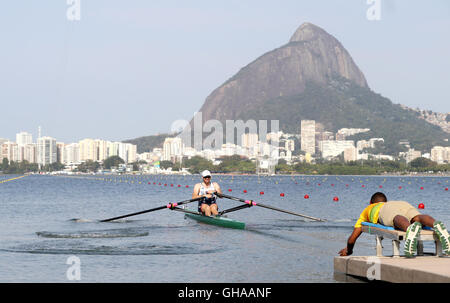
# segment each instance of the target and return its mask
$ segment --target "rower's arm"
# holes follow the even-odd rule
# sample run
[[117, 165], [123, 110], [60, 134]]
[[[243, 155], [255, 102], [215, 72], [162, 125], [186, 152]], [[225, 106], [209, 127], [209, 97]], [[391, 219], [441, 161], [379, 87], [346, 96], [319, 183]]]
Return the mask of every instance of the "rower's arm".
[[358, 228], [355, 228], [350, 236], [347, 241], [347, 247], [341, 250], [339, 253], [342, 256], [347, 256], [352, 254], [353, 252], [353, 248], [356, 242], [356, 241], [361, 234], [362, 232], [362, 228], [360, 227], [356, 227]]
[[218, 194], [222, 194], [222, 191], [218, 183], [214, 183], [214, 185], [215, 189]]
[[192, 199], [195, 199], [201, 197], [199, 194], [200, 185], [198, 184], [197, 183], [194, 187], [193, 193], [192, 195]]

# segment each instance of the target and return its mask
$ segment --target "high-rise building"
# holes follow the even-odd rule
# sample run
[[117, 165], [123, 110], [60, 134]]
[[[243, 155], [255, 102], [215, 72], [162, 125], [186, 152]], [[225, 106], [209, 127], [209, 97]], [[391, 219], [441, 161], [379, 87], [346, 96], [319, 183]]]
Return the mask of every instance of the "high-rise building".
[[79, 160], [82, 161], [92, 160], [93, 161], [98, 161], [97, 152], [97, 145], [95, 140], [91, 139], [84, 139], [80, 141], [79, 142]]
[[57, 162], [57, 152], [56, 139], [49, 137], [40, 137], [37, 141], [37, 163], [41, 165], [46, 165], [51, 164]]
[[434, 146], [431, 150], [431, 160], [438, 163], [438, 164], [449, 163], [450, 163], [450, 147]]
[[104, 161], [107, 157], [108, 159], [108, 142], [104, 140], [97, 139], [95, 140], [96, 154], [96, 161]]
[[5, 158], [9, 160], [7, 161], [18, 161], [18, 146], [15, 142], [7, 141], [2, 143], [1, 146], [1, 152], [0, 157], [2, 161]]
[[16, 134], [16, 140], [18, 151], [18, 155], [17, 160], [19, 161], [23, 161], [24, 159], [24, 149], [25, 145], [30, 144], [32, 144], [32, 135], [29, 133], [25, 132], [21, 132]]
[[315, 154], [315, 121], [313, 120], [301, 120], [301, 150], [311, 155]]
[[16, 134], [16, 143], [20, 146], [22, 146], [28, 144], [32, 144], [32, 134], [25, 132], [21, 132]]
[[256, 145], [258, 142], [258, 134], [252, 133], [245, 133], [241, 135], [241, 146], [245, 148], [250, 148], [256, 146]]
[[63, 155], [62, 160], [64, 164], [75, 164], [80, 162], [79, 149], [79, 144], [77, 143], [72, 143], [64, 146], [64, 151]]
[[22, 147], [21, 146], [23, 153], [23, 157], [22, 161], [27, 161], [30, 163], [37, 163], [37, 145], [32, 143], [33, 144], [27, 144]]
[[173, 137], [175, 138], [166, 138], [163, 145], [163, 151], [162, 160], [170, 161], [174, 161], [173, 162], [177, 160], [177, 158], [181, 157], [183, 153], [183, 146], [181, 138], [177, 137]]

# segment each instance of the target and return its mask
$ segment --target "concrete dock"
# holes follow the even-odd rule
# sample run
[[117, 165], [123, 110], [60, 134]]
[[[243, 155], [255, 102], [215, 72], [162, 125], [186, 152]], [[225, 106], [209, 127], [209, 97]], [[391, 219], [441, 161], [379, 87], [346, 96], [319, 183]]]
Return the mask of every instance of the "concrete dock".
[[355, 256], [347, 256], [345, 257], [334, 257], [334, 264], [335, 279], [341, 281], [354, 282], [353, 278], [360, 278], [369, 280], [399, 283], [450, 283], [450, 257], [428, 256], [418, 256], [414, 258], [397, 257]]

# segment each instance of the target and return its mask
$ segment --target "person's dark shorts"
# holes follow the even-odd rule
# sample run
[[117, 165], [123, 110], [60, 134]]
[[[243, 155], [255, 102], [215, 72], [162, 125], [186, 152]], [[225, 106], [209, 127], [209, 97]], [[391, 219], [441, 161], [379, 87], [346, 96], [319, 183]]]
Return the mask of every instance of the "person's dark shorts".
[[216, 204], [216, 199], [214, 198], [206, 198], [204, 199], [199, 201], [198, 204], [198, 211], [201, 212], [201, 208], [202, 204], [206, 204], [210, 206], [210, 205], [215, 204]]

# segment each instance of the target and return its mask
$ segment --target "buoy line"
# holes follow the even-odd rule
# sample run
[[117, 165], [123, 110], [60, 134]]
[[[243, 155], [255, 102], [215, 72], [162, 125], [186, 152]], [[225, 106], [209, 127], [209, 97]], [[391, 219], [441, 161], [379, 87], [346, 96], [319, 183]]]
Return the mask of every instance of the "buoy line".
[[5, 180], [0, 181], [0, 183], [3, 183], [16, 180], [20, 179], [27, 176], [28, 175], [23, 175], [21, 176]]

